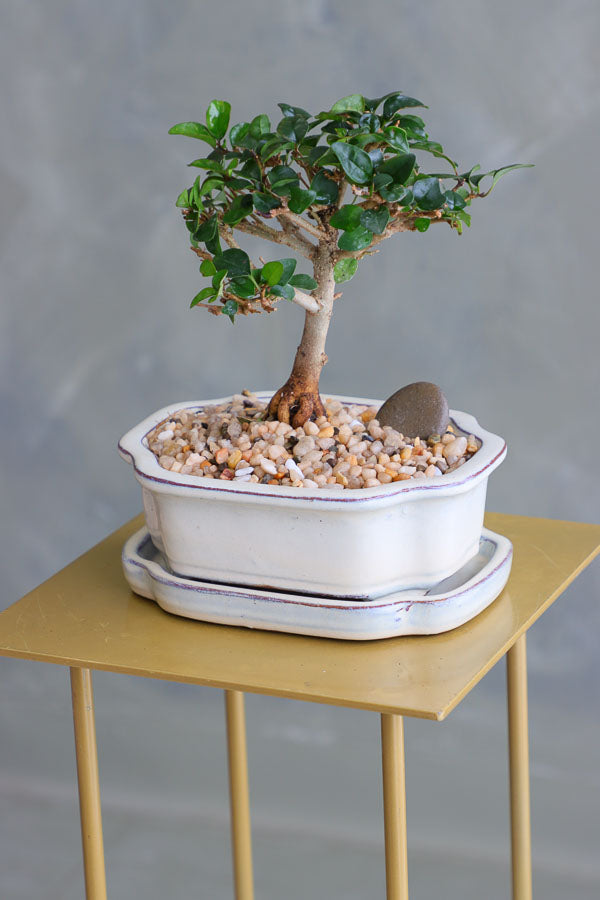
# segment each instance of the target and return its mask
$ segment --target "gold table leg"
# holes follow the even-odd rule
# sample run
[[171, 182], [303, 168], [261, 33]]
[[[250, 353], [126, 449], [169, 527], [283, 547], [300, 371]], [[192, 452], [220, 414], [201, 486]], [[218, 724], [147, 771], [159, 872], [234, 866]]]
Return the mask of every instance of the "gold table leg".
[[244, 695], [242, 691], [226, 690], [225, 697], [228, 747], [231, 829], [235, 892], [235, 900], [254, 900], [249, 794], [244, 701]]
[[524, 633], [507, 653], [507, 681], [511, 826], [512, 870], [512, 900], [532, 900], [531, 834], [530, 813], [528, 718], [526, 641], [526, 637]]
[[408, 900], [407, 843], [406, 815], [405, 773], [403, 722], [402, 716], [394, 714], [381, 714], [381, 727], [383, 788], [386, 869], [387, 900]]
[[87, 900], [107, 900], [106, 885], [97, 752], [91, 670], [85, 668], [71, 667], [70, 672], [78, 782], [86, 896]]

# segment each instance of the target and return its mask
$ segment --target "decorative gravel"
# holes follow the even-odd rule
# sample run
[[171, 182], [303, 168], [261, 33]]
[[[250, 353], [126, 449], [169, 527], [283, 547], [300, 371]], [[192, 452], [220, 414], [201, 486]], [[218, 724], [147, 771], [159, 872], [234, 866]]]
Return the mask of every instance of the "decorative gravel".
[[472, 435], [458, 435], [451, 425], [443, 435], [431, 435], [427, 441], [406, 437], [388, 426], [381, 427], [376, 418], [377, 408], [360, 405], [345, 405], [336, 400], [324, 398], [327, 415], [298, 428], [276, 421], [265, 421], [267, 403], [247, 390], [226, 404], [179, 411], [146, 434], [148, 445], [164, 469], [201, 478], [309, 488], [352, 489], [376, 487], [394, 482], [435, 477], [455, 471], [477, 452], [481, 443]]

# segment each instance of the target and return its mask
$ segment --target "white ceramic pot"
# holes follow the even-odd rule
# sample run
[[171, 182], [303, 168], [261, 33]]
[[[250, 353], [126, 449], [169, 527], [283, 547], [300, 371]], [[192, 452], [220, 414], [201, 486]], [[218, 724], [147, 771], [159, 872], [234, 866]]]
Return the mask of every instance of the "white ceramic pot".
[[[451, 420], [461, 432], [475, 435], [481, 442], [481, 449], [459, 469], [447, 475], [355, 490], [310, 489], [224, 481], [171, 473], [161, 467], [147, 445], [146, 435], [160, 422], [181, 410], [225, 403], [231, 398], [173, 404], [156, 412], [126, 434], [118, 444], [121, 457], [133, 464], [136, 477], [141, 485], [147, 526], [155, 545], [162, 551], [171, 570], [178, 575], [231, 584], [352, 598], [373, 598], [411, 587], [430, 587], [452, 574], [477, 554], [482, 530], [488, 476], [504, 459], [507, 447], [503, 439], [482, 429], [475, 418], [463, 412], [450, 411]], [[334, 398], [349, 404], [380, 405], [381, 401], [344, 397]], [[261, 399], [269, 399], [270, 392], [260, 392]]]

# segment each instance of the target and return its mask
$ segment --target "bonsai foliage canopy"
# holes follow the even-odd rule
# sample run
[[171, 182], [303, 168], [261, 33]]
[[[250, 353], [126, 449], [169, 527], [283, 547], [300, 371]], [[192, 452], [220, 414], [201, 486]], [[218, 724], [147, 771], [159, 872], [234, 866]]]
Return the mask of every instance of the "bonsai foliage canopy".
[[[377, 252], [380, 242], [402, 231], [426, 232], [432, 224], [444, 222], [460, 234], [471, 220], [467, 210], [473, 199], [487, 196], [502, 175], [524, 166], [515, 163], [483, 174], [477, 165], [462, 173], [440, 144], [429, 139], [423, 119], [413, 112], [425, 104], [399, 91], [372, 100], [355, 93], [335, 102], [330, 110], [313, 114], [299, 107], [279, 102], [282, 117], [275, 127], [265, 113], [230, 127], [230, 103], [218, 99], [209, 103], [205, 123], [185, 122], [173, 126], [168, 133], [189, 136], [209, 146], [205, 154], [188, 165], [202, 171], [175, 202], [182, 210], [192, 249], [202, 261], [199, 272], [209, 280], [190, 303], [234, 320], [240, 315], [273, 311], [279, 300], [294, 301], [306, 310], [303, 334], [288, 382], [273, 396], [268, 413], [296, 427], [324, 411], [319, 395], [319, 377], [326, 360], [325, 341], [335, 299], [341, 295], [335, 286], [352, 279], [362, 258]], [[243, 234], [281, 245], [311, 262], [313, 275], [297, 273], [295, 256], [253, 262], [237, 241]], [[427, 171], [419, 161], [422, 156], [435, 158], [446, 171]]]

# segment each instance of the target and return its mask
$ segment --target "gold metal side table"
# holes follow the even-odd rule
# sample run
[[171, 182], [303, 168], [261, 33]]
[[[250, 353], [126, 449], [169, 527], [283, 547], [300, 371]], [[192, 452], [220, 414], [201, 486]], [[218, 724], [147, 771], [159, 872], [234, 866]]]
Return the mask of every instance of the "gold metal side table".
[[253, 886], [244, 704], [245, 691], [377, 711], [381, 717], [381, 729], [387, 900], [408, 899], [403, 716], [443, 720], [505, 653], [507, 658], [507, 677], [513, 900], [532, 900], [531, 868], [526, 649], [526, 631], [600, 551], [600, 526], [495, 514], [486, 517], [486, 526], [509, 537], [514, 546], [513, 568], [507, 587], [496, 601], [472, 621], [446, 634], [426, 637], [400, 637], [377, 642], [355, 643], [206, 624], [172, 616], [131, 592], [121, 573], [120, 554], [124, 540], [143, 524], [139, 516], [0, 614], [0, 654], [70, 666], [86, 891], [87, 900], [106, 900], [106, 888], [91, 670], [95, 669], [211, 686], [225, 690], [228, 743], [233, 863], [236, 900], [253, 900]]

